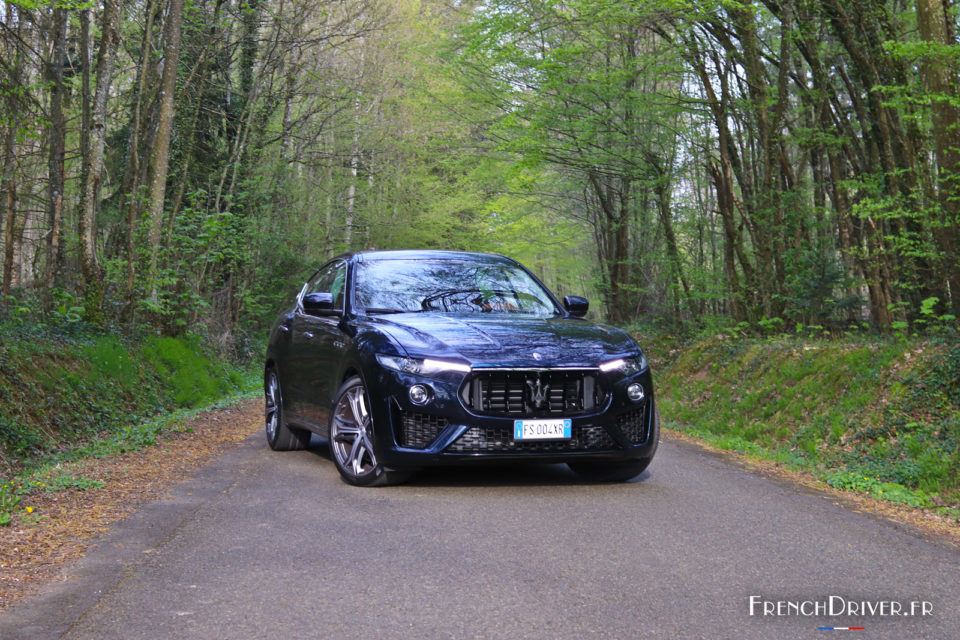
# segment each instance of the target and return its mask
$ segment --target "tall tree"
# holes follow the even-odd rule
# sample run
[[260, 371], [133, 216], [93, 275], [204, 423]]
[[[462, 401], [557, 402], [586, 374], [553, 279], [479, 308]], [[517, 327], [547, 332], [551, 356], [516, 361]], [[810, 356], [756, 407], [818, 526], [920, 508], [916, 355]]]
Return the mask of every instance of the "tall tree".
[[960, 68], [956, 51], [957, 46], [953, 8], [949, 0], [916, 0], [917, 20], [920, 36], [929, 47], [920, 67], [924, 86], [929, 93], [932, 104], [932, 132], [940, 182], [938, 196], [941, 212], [934, 228], [934, 233], [944, 266], [943, 273], [949, 285], [954, 315], [960, 315], [960, 105], [958, 101], [958, 75]]
[[169, 152], [173, 129], [175, 106], [174, 102], [180, 49], [183, 7], [183, 0], [170, 0], [165, 27], [163, 69], [161, 78], [155, 140], [151, 152], [147, 187], [148, 191], [146, 208], [147, 216], [149, 263], [147, 274], [147, 284], [151, 301], [155, 304], [158, 300], [157, 271], [168, 170]]
[[649, 125], [671, 118], [677, 104], [662, 97], [681, 84], [678, 53], [651, 28], [655, 24], [656, 6], [648, 10], [630, 4], [539, 0], [535, 2], [493, 2], [473, 27], [462, 58], [478, 77], [478, 86], [490, 87], [487, 78], [496, 77], [495, 94], [486, 96], [499, 104], [504, 116], [494, 131], [503, 142], [503, 148], [522, 155], [525, 162], [547, 162], [578, 174], [589, 194], [586, 200], [596, 235], [597, 259], [604, 275], [603, 288], [608, 313], [615, 322], [627, 322], [636, 308], [634, 274], [643, 272], [646, 255], [631, 249], [645, 230], [632, 224], [643, 203], [658, 202], [662, 213], [671, 211], [663, 199], [671, 194], [662, 190], [659, 199], [648, 197], [663, 180], [666, 167], [659, 159], [654, 167], [647, 161], [669, 151], [669, 135], [663, 136]]
[[64, 82], [64, 66], [66, 65], [67, 9], [61, 6], [55, 6], [52, 12], [51, 24], [52, 50], [47, 62], [47, 75], [50, 82], [50, 92], [47, 133], [48, 139], [48, 180], [46, 261], [44, 275], [44, 286], [48, 292], [53, 288], [57, 271], [61, 258], [61, 238], [65, 182], [64, 169], [65, 160], [66, 120], [64, 110], [64, 102], [66, 90]]
[[104, 0], [100, 44], [97, 58], [96, 87], [88, 127], [83, 137], [85, 144], [82, 149], [82, 180], [79, 222], [80, 265], [85, 287], [85, 310], [89, 319], [99, 322], [103, 291], [102, 273], [97, 258], [96, 229], [96, 217], [100, 180], [103, 167], [107, 109], [118, 39], [119, 0]]
[[136, 269], [136, 247], [137, 223], [140, 206], [141, 143], [143, 124], [143, 112], [147, 89], [147, 79], [151, 76], [152, 62], [153, 24], [162, 4], [159, 0], [148, 0], [144, 8], [144, 23], [139, 56], [137, 60], [135, 88], [133, 93], [129, 129], [127, 139], [124, 175], [120, 191], [121, 196], [127, 198], [126, 233], [126, 288], [128, 299], [133, 300]]

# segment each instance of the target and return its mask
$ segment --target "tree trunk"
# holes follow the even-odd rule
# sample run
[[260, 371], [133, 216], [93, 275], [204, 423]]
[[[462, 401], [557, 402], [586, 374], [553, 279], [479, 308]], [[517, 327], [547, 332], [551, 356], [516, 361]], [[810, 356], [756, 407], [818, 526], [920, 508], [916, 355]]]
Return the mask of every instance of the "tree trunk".
[[[694, 49], [691, 60], [700, 79], [718, 134], [719, 166], [711, 162], [708, 167], [716, 191], [717, 209], [721, 219], [724, 235], [724, 265], [729, 288], [729, 306], [733, 318], [738, 321], [749, 321], [753, 314], [749, 301], [751, 292], [747, 290], [755, 282], [753, 265], [748, 257], [736, 220], [736, 200], [734, 163], [727, 105], [729, 101], [727, 83], [723, 72], [721, 72], [721, 95], [717, 96], [713, 88], [713, 80], [700, 53]], [[741, 282], [737, 268], [738, 262], [743, 272], [745, 284]], [[715, 58], [715, 64], [720, 68], [719, 59]]]
[[344, 242], [346, 250], [351, 250], [352, 237], [354, 225], [354, 219], [356, 195], [356, 190], [360, 160], [359, 155], [359, 122], [356, 122], [354, 128], [353, 141], [351, 149], [350, 164], [350, 172], [349, 183], [346, 200], [346, 207], [344, 225]]
[[135, 243], [140, 181], [140, 154], [139, 147], [142, 125], [142, 110], [146, 86], [146, 79], [149, 74], [153, 25], [154, 19], [157, 9], [158, 0], [150, 0], [146, 8], [144, 29], [139, 63], [137, 70], [136, 90], [133, 100], [132, 113], [123, 186], [120, 192], [130, 199], [127, 204], [127, 240], [126, 244], [127, 264], [127, 295], [132, 301], [136, 267]]
[[[957, 253], [960, 248], [960, 202], [957, 197], [960, 192], [960, 109], [957, 105], [958, 87], [958, 65], [955, 56], [938, 55], [935, 51], [924, 57], [921, 66], [921, 74], [925, 88], [932, 98], [933, 136], [939, 174], [938, 197], [941, 209], [940, 223], [933, 228], [934, 237], [942, 256], [945, 280], [949, 283], [953, 314], [960, 316], [960, 257]], [[921, 39], [936, 46], [956, 45], [950, 22], [953, 16], [950, 0], [916, 0], [917, 20]]]
[[[661, 178], [658, 182], [655, 189], [657, 198], [657, 205], [663, 227], [672, 274], [673, 284], [680, 283], [683, 291], [683, 306], [687, 308], [691, 299], [691, 290], [684, 273], [678, 242], [673, 228], [670, 185], [665, 179]], [[682, 324], [682, 318], [678, 315], [677, 321]]]
[[51, 83], [48, 134], [48, 181], [46, 259], [43, 282], [48, 298], [54, 285], [61, 258], [60, 243], [63, 212], [65, 144], [66, 126], [64, 111], [64, 66], [66, 59], [67, 11], [63, 8], [54, 8], [52, 19], [53, 50], [48, 65], [48, 78]]
[[[3, 181], [0, 185], [0, 197], [3, 203], [3, 247], [4, 251], [1, 292], [4, 297], [9, 295], [14, 285], [14, 257], [18, 250], [15, 244], [16, 204], [16, 132], [20, 123], [20, 115], [19, 102], [12, 92], [5, 92], [2, 103], [8, 114], [3, 142]], [[12, 84], [17, 85], [20, 81], [20, 71], [22, 56], [17, 48], [17, 53], [11, 57], [11, 63], [8, 68], [9, 78]], [[11, 3], [7, 3], [5, 14], [6, 25], [13, 25], [15, 9]], [[16, 23], [21, 24], [19, 18]], [[17, 31], [19, 36], [19, 25]]]
[[88, 320], [99, 323], [101, 319], [101, 309], [103, 293], [102, 273], [98, 263], [96, 249], [96, 214], [100, 180], [103, 164], [106, 129], [106, 112], [118, 39], [119, 0], [105, 0], [100, 45], [97, 58], [96, 89], [89, 121], [89, 129], [84, 137], [88, 145], [83, 151], [83, 179], [79, 223], [81, 272], [85, 281], [85, 312]]
[[3, 272], [2, 293], [5, 297], [10, 294], [13, 285], [14, 273], [15, 237], [14, 231], [16, 203], [16, 185], [14, 177], [10, 172], [6, 181], [4, 199], [5, 203], [4, 212], [4, 255]]
[[[90, 130], [91, 106], [91, 95], [90, 86], [92, 58], [90, 48], [90, 36], [89, 31], [91, 10], [87, 8], [80, 11], [80, 46], [79, 61], [82, 79], [81, 86], [81, 116], [80, 139], [81, 173], [80, 181], [81, 185], [81, 196], [83, 192], [82, 186], [88, 180], [90, 144], [89, 138]], [[81, 245], [83, 240], [81, 231], [80, 236]]]
[[180, 47], [183, 0], [170, 0], [170, 5], [165, 32], [164, 64], [160, 89], [160, 100], [155, 140], [152, 148], [147, 185], [148, 190], [147, 207], [148, 238], [150, 259], [147, 279], [151, 302], [158, 303], [157, 268], [160, 245], [170, 146], [174, 116], [174, 100]]
[[630, 183], [621, 177], [619, 187], [613, 183], [617, 180], [610, 176], [603, 176], [591, 171], [588, 175], [592, 192], [596, 199], [599, 211], [595, 218], [599, 242], [604, 248], [601, 262], [605, 276], [607, 291], [607, 310], [610, 321], [616, 323], [626, 322], [629, 318], [632, 307], [627, 299], [626, 286], [628, 282], [629, 266], [629, 235]]

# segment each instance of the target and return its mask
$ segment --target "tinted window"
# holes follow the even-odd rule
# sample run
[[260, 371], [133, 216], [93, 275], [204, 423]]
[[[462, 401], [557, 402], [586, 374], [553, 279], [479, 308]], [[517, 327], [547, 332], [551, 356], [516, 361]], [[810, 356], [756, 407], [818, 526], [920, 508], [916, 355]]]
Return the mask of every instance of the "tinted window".
[[335, 308], [342, 309], [343, 305], [343, 296], [346, 271], [346, 266], [344, 262], [338, 261], [324, 267], [307, 283], [307, 287], [305, 293], [310, 293], [329, 292], [333, 294]]
[[482, 312], [519, 313], [541, 315], [554, 315], [557, 311], [547, 292], [521, 268], [506, 263], [448, 259], [406, 260], [398, 259], [363, 262], [357, 265], [355, 277], [356, 302], [370, 312], [408, 311]]

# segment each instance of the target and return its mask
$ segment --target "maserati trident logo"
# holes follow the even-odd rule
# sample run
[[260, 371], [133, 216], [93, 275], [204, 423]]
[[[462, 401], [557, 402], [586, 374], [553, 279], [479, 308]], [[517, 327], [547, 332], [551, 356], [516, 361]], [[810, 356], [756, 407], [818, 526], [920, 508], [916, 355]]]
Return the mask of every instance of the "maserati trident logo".
[[527, 380], [526, 383], [530, 390], [530, 400], [536, 410], [542, 408], [543, 404], [546, 400], [548, 396], [550, 385], [544, 385], [538, 377], [535, 382], [531, 380]]

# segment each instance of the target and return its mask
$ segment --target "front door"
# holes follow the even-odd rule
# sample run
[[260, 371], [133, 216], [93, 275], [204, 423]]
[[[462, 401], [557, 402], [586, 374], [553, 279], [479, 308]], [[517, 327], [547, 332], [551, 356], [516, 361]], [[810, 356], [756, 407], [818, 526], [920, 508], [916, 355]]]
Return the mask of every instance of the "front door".
[[292, 328], [291, 360], [294, 368], [293, 378], [296, 382], [289, 399], [291, 410], [300, 421], [310, 426], [324, 430], [328, 425], [330, 406], [337, 388], [336, 375], [340, 368], [339, 359], [349, 338], [339, 327], [342, 320], [346, 263], [338, 260], [322, 268], [307, 284], [304, 294], [326, 292], [333, 294], [336, 314], [316, 316], [305, 313], [301, 307], [297, 308]]

